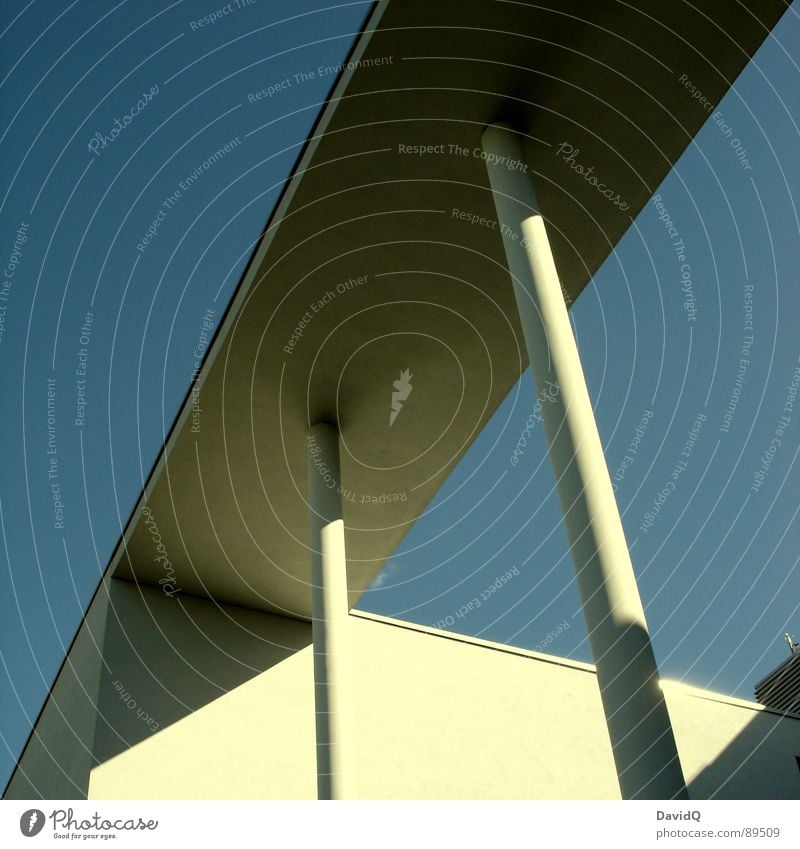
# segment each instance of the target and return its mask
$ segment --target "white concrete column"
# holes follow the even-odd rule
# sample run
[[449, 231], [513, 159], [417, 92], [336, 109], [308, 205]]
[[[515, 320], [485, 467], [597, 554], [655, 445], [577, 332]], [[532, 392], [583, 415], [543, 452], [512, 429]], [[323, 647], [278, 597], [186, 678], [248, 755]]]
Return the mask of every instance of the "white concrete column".
[[538, 395], [541, 400], [542, 415], [599, 684], [623, 799], [652, 799], [688, 798], [671, 724], [661, 688], [638, 588], [558, 275], [519, 136], [508, 125], [492, 124], [484, 131], [482, 144], [524, 336]]
[[325, 423], [312, 426], [307, 439], [309, 488], [313, 634], [318, 799], [340, 799], [355, 798], [355, 754], [352, 727], [350, 660], [348, 637], [349, 604], [348, 600], [345, 543], [340, 484], [339, 435], [335, 427]]

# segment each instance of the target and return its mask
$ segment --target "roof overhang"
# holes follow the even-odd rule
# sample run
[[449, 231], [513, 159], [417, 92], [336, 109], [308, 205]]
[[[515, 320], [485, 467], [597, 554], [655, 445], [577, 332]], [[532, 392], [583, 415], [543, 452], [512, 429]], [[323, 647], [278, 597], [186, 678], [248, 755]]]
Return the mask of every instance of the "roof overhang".
[[[340, 425], [350, 587], [354, 598], [377, 573], [528, 364], [480, 147], [481, 132], [489, 121], [508, 120], [524, 134], [528, 173], [535, 182], [568, 302], [575, 300], [709, 115], [708, 104], [717, 104], [786, 7], [777, 0], [744, 6], [723, 1], [621, 3], [393, 0], [378, 4], [340, 77], [237, 291], [198, 378], [202, 412], [193, 418], [190, 393], [118, 552], [115, 575], [154, 585], [166, 576], [140, 508], [146, 502], [181, 591], [296, 617], [310, 617], [305, 435], [310, 422], [327, 419]], [[411, 369], [413, 390], [393, 425], [389, 421], [393, 384], [403, 369]]]

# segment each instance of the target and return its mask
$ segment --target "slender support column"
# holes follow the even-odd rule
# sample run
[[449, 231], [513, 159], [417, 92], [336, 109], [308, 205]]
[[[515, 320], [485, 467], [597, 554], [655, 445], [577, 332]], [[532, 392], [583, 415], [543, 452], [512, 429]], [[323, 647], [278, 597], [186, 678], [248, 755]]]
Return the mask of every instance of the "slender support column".
[[348, 600], [344, 528], [340, 490], [339, 437], [337, 428], [327, 424], [316, 424], [310, 429], [307, 442], [310, 519], [310, 533], [316, 729], [318, 799], [343, 799], [355, 797], [355, 755], [351, 731], [352, 717], [348, 635], [349, 604]]
[[525, 159], [519, 137], [508, 125], [492, 124], [483, 132], [483, 148], [528, 354], [540, 400], [545, 428], [593, 656], [623, 799], [680, 799], [688, 797], [666, 704], [663, 697], [640, 596], [568, 314], [535, 191], [523, 165]]

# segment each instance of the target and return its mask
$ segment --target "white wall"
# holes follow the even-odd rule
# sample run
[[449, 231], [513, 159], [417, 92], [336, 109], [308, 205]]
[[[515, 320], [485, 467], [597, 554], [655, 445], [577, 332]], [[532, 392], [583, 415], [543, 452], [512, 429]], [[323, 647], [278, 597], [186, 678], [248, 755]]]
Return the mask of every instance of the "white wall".
[[[6, 793], [7, 798], [82, 798], [88, 791], [91, 798], [313, 798], [316, 793], [312, 664], [310, 624], [197, 598], [165, 595], [159, 590], [111, 580], [110, 596], [101, 588]], [[618, 798], [616, 779], [593, 668], [586, 665], [360, 614], [351, 616], [360, 795], [365, 798]], [[692, 798], [800, 798], [800, 720], [763, 709], [758, 705], [665, 681], [665, 693]]]
[[758, 704], [730, 698], [668, 681], [663, 684], [678, 745], [678, 749], [692, 798], [755, 799], [800, 799], [800, 771], [795, 757], [800, 755], [800, 720], [764, 709]]
[[[617, 784], [594, 673], [590, 666], [355, 614], [350, 619], [354, 649], [354, 696], [358, 742], [359, 792], [362, 798], [618, 798]], [[136, 686], [137, 699], [156, 718], [174, 716], [174, 699], [206, 703], [153, 732], [134, 729], [136, 714], [111, 702], [122, 702], [110, 679], [102, 683], [101, 705], [122, 738], [140, 741], [92, 771], [91, 798], [315, 798], [312, 648], [296, 648], [309, 638], [309, 625], [236, 608], [219, 608], [198, 598], [184, 611], [167, 598], [151, 599], [156, 590], [124, 592], [135, 629], [109, 629], [108, 657]], [[800, 753], [800, 722], [765, 711], [755, 705], [668, 683], [664, 688], [693, 798], [800, 798], [800, 777], [793, 756]], [[237, 633], [228, 653], [262, 654], [263, 671], [251, 659], [252, 676], [220, 692], [197, 695], [197, 676], [234, 681], [218, 648]], [[143, 626], [144, 608], [158, 616]], [[169, 680], [170, 697], [165, 696], [164, 680]]]

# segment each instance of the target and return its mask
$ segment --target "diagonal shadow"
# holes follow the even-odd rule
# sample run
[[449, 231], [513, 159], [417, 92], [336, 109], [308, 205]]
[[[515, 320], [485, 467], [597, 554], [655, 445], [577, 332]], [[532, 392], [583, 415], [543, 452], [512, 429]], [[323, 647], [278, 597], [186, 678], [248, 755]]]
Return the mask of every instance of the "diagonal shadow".
[[311, 623], [180, 594], [170, 597], [158, 589], [119, 580], [111, 580], [111, 600], [106, 627], [93, 752], [96, 763], [102, 763], [212, 702], [296, 653], [311, 643]]
[[800, 718], [771, 711], [759, 711], [753, 718], [729, 744], [689, 782], [690, 799], [726, 799], [743, 800], [766, 799], [800, 799]]

